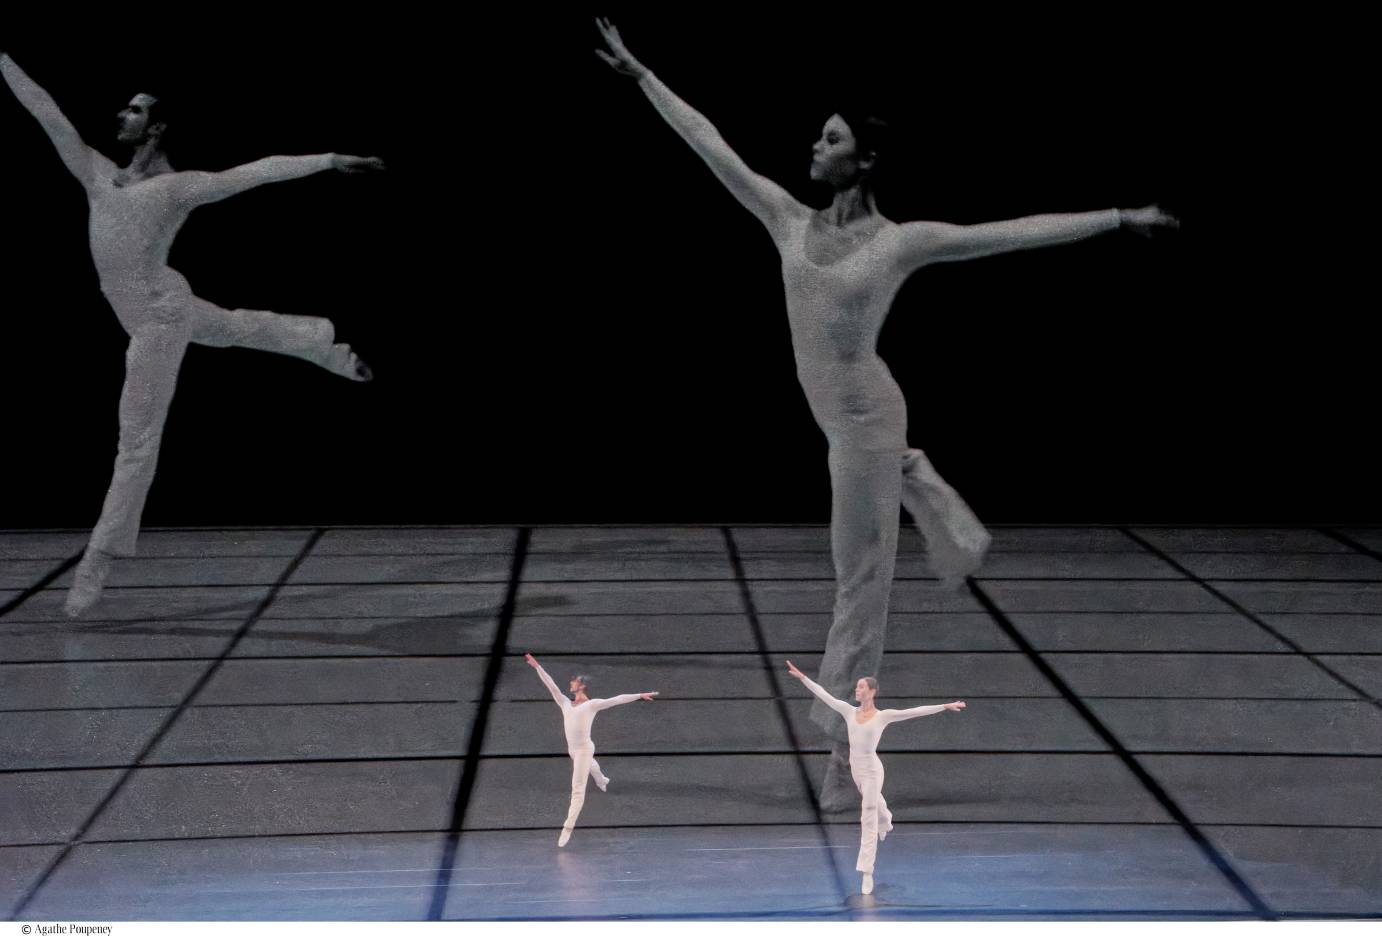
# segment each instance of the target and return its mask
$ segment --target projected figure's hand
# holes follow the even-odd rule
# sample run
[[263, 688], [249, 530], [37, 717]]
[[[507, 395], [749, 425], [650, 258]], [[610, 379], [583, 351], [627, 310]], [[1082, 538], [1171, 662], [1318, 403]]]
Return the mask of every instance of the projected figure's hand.
[[1151, 237], [1157, 228], [1178, 229], [1181, 224], [1177, 218], [1164, 211], [1157, 205], [1153, 204], [1139, 209], [1119, 209], [1119, 218], [1122, 226], [1144, 237]]
[[376, 157], [364, 157], [340, 154], [332, 154], [332, 167], [338, 171], [352, 174], [382, 171], [386, 168], [383, 159]]
[[618, 73], [640, 80], [648, 71], [626, 48], [616, 27], [611, 24], [608, 19], [597, 18], [596, 24], [610, 52], [599, 49], [595, 50], [596, 54]]

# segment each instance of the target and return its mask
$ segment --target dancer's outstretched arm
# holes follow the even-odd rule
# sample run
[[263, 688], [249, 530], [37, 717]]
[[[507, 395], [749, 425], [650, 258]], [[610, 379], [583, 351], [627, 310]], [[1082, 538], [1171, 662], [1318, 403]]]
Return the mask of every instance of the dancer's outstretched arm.
[[798, 679], [818, 698], [833, 710], [846, 717], [853, 713], [854, 707], [847, 703], [832, 696], [798, 669], [791, 661], [786, 661], [790, 675]]
[[219, 172], [190, 171], [178, 173], [176, 183], [182, 187], [181, 196], [185, 201], [195, 206], [215, 202], [265, 184], [301, 178], [321, 171], [334, 170], [349, 173], [380, 171], [385, 168], [383, 161], [376, 157], [363, 157], [338, 154], [322, 154], [307, 156], [271, 156]]
[[777, 184], [753, 172], [729, 146], [711, 122], [679, 98], [646, 67], [631, 55], [623, 43], [617, 29], [606, 20], [597, 20], [597, 25], [610, 51], [596, 50], [597, 54], [619, 73], [634, 78], [659, 113], [697, 153], [732, 194], [776, 235], [783, 220], [794, 213], [804, 213], [806, 209]]
[[882, 718], [887, 723], [902, 721], [936, 714], [948, 710], [959, 712], [967, 706], [962, 700], [945, 704], [920, 706], [902, 710], [879, 710], [878, 717]]
[[640, 700], [651, 701], [659, 694], [656, 690], [642, 693], [625, 694], [606, 699], [591, 700], [588, 704], [598, 711]]
[[551, 678], [530, 653], [525, 653], [525, 661], [536, 670], [537, 674], [549, 691], [555, 701], [562, 709], [570, 708], [571, 702], [559, 689]]
[[1111, 209], [1093, 212], [1037, 215], [1003, 221], [966, 225], [922, 221], [905, 223], [900, 226], [902, 239], [901, 258], [905, 268], [912, 270], [930, 263], [964, 260], [1001, 253], [1069, 243], [1125, 227], [1145, 235], [1157, 227], [1178, 227], [1178, 220], [1155, 205], [1133, 210]]
[[63, 115], [53, 98], [30, 78], [7, 54], [0, 53], [0, 72], [18, 100], [38, 121], [51, 140], [68, 170], [86, 187], [91, 187], [98, 176], [112, 176], [117, 169], [112, 162], [85, 143], [69, 120]]

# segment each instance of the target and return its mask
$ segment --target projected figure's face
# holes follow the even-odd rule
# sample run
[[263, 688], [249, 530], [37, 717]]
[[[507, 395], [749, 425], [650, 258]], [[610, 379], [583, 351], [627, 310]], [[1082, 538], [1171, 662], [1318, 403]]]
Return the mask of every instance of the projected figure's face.
[[856, 139], [851, 129], [841, 116], [837, 114], [830, 117], [823, 127], [820, 139], [813, 145], [810, 178], [814, 181], [827, 183], [836, 188], [841, 188], [856, 182], [867, 168], [867, 161], [861, 161], [858, 156]]
[[119, 127], [116, 138], [122, 143], [138, 145], [155, 135], [162, 125], [152, 123], [150, 111], [158, 101], [153, 96], [141, 93], [134, 96], [125, 108], [118, 113]]
[[569, 686], [569, 691], [573, 696], [585, 691], [587, 687], [577, 678], [573, 677], [570, 681]]
[[870, 685], [868, 678], [860, 678], [857, 682], [855, 692], [856, 700], [862, 705], [866, 705], [873, 700], [876, 695], [876, 689]]

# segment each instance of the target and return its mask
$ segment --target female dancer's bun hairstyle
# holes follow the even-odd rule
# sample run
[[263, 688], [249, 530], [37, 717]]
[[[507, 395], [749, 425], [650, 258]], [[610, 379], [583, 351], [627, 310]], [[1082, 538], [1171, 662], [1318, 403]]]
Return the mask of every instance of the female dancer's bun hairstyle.
[[867, 676], [859, 678], [866, 682], [870, 689], [877, 692], [878, 688], [878, 682], [876, 678], [871, 676]]
[[891, 128], [887, 122], [864, 109], [851, 106], [844, 106], [835, 111], [849, 127], [856, 143], [856, 154], [861, 156], [871, 154], [874, 158], [874, 165], [871, 170], [875, 170], [885, 154], [891, 139]]

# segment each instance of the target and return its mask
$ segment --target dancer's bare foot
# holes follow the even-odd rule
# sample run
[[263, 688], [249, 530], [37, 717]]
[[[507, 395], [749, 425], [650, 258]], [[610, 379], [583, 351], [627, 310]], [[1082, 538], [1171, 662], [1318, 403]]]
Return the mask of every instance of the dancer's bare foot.
[[351, 380], [363, 382], [373, 380], [373, 372], [353, 351], [348, 344], [337, 343], [332, 345], [323, 364], [331, 372]]
[[564, 827], [558, 841], [558, 846], [563, 847], [566, 845], [570, 838], [572, 830]]
[[861, 892], [864, 895], [869, 895], [872, 893], [874, 885], [872, 874], [864, 874], [862, 879]]
[[603, 792], [607, 792], [608, 786], [610, 779], [606, 777], [602, 782], [597, 780], [596, 784], [599, 790]]
[[75, 571], [73, 582], [67, 593], [64, 609], [67, 616], [73, 618], [79, 617], [100, 599], [113, 559], [113, 555], [88, 547]]

